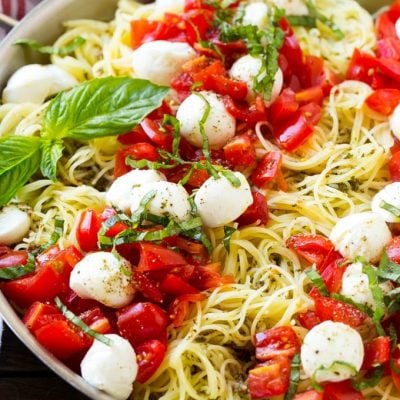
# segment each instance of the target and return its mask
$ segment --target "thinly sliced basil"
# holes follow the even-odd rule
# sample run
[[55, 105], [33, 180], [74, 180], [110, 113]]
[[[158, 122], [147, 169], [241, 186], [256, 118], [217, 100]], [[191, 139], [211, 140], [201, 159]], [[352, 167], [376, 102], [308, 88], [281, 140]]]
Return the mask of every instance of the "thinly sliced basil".
[[392, 324], [390, 324], [389, 329], [389, 335], [391, 343], [391, 352], [393, 352], [396, 350], [398, 342], [398, 338], [397, 331], [394, 325]]
[[307, 275], [317, 289], [319, 293], [323, 296], [328, 297], [330, 296], [329, 290], [328, 290], [324, 281], [320, 274], [314, 269], [307, 271]]
[[285, 395], [284, 400], [291, 400], [295, 397], [299, 383], [300, 379], [300, 368], [301, 364], [300, 355], [298, 352], [293, 358], [291, 362], [290, 384], [288, 390]]
[[29, 254], [28, 259], [28, 261], [26, 265], [20, 265], [2, 268], [0, 270], [0, 279], [5, 280], [14, 280], [29, 274], [35, 271], [35, 259], [33, 255]]
[[235, 175], [233, 171], [226, 169], [222, 169], [220, 172], [220, 174], [224, 176], [229, 182], [233, 187], [237, 188], [241, 186], [241, 182], [239, 178]]
[[400, 265], [395, 263], [391, 261], [390, 260], [386, 252], [386, 251], [382, 254], [379, 266], [377, 271], [377, 275], [381, 278], [391, 280], [396, 282], [400, 282]]
[[381, 208], [389, 212], [395, 216], [398, 217], [400, 217], [400, 208], [394, 206], [384, 201], [383, 200], [380, 204], [380, 208]]
[[171, 169], [175, 168], [178, 164], [166, 164], [159, 162], [155, 162], [143, 159], [141, 160], [135, 160], [130, 157], [127, 157], [125, 161], [126, 164], [131, 167], [135, 169], [142, 169], [146, 168], [154, 170], [163, 169]]
[[224, 226], [224, 237], [223, 242], [224, 246], [228, 253], [229, 253], [230, 249], [230, 244], [231, 238], [233, 233], [237, 231], [237, 229], [228, 226]]
[[322, 366], [315, 371], [312, 377], [311, 382], [311, 383], [315, 390], [316, 390], [322, 393], [323, 389], [319, 383], [317, 381], [317, 376], [318, 372], [333, 372], [337, 370], [337, 368], [345, 367], [345, 368], [349, 369], [350, 372], [352, 376], [356, 375], [358, 371], [357, 370], [352, 364], [343, 361], [337, 360], [332, 363], [329, 367], [326, 367]]
[[78, 317], [65, 306], [62, 302], [58, 296], [54, 300], [57, 307], [62, 313], [69, 321], [80, 329], [89, 336], [90, 336], [99, 341], [109, 346], [113, 345], [113, 341], [105, 336], [93, 330]]
[[379, 366], [375, 368], [374, 369], [368, 378], [363, 378], [362, 380], [356, 381], [352, 381], [352, 384], [355, 389], [359, 391], [362, 391], [368, 388], [374, 387], [375, 386], [379, 383], [382, 378], [384, 374], [384, 368], [383, 366]]
[[373, 317], [374, 311], [369, 307], [362, 304], [358, 303], [347, 297], [338, 293], [332, 293], [331, 297], [344, 303], [351, 305], [356, 308], [368, 315], [371, 319]]
[[173, 136], [172, 151], [173, 155], [178, 156], [179, 154], [179, 146], [181, 138], [180, 131], [180, 124], [179, 120], [175, 117], [171, 115], [165, 114], [163, 120], [162, 125], [165, 126], [171, 126], [173, 129]]
[[54, 226], [54, 230], [50, 238], [49, 245], [48, 247], [57, 243], [60, 238], [62, 237], [64, 230], [64, 220], [62, 219], [56, 218], [55, 221]]
[[44, 45], [37, 41], [32, 39], [21, 39], [17, 40], [14, 44], [24, 46], [30, 47], [30, 48], [43, 54], [47, 54], [64, 56], [70, 54], [83, 45], [87, 41], [82, 37], [78, 36], [71, 41], [68, 45], [60, 47], [50, 46]]
[[147, 212], [148, 209], [152, 200], [154, 199], [157, 194], [156, 190], [151, 190], [144, 196], [140, 202], [139, 207], [132, 213], [131, 220], [133, 227], [137, 227], [142, 221], [143, 216], [145, 212]]

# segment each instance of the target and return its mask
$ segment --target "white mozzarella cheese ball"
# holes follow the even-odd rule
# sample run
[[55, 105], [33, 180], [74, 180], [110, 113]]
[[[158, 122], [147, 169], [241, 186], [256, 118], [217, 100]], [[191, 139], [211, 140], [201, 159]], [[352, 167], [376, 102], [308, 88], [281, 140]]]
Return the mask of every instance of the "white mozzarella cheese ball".
[[242, 22], [243, 25], [254, 25], [261, 29], [265, 29], [268, 25], [268, 7], [265, 3], [260, 1], [256, 1], [249, 4], [245, 7]]
[[157, 11], [163, 13], [169, 12], [170, 13], [179, 13], [183, 12], [184, 6], [184, 0], [156, 0], [155, 4], [156, 8]]
[[[325, 321], [311, 329], [305, 337], [301, 349], [301, 361], [306, 376], [310, 378], [315, 376], [316, 381], [321, 382], [327, 381], [336, 382], [346, 380], [350, 378], [354, 375], [353, 369], [358, 372], [361, 368], [364, 356], [364, 348], [362, 339], [360, 335], [356, 330], [345, 324], [331, 321]], [[347, 363], [350, 367], [339, 363], [335, 365], [334, 362]]]
[[[262, 66], [262, 62], [260, 58], [249, 55], [247, 55], [238, 59], [232, 66], [229, 72], [230, 78], [238, 80], [243, 81], [247, 84], [248, 90], [248, 100], [251, 100], [254, 96], [254, 80], [257, 76], [258, 81], [265, 77], [265, 72], [258, 77], [259, 72]], [[275, 78], [269, 102], [270, 103], [274, 102], [279, 95], [282, 90], [283, 86], [283, 74], [280, 68], [279, 68], [275, 75]]]
[[182, 64], [197, 56], [195, 52], [189, 44], [159, 40], [145, 43], [135, 50], [132, 55], [133, 66], [134, 72], [134, 76], [138, 78], [146, 79], [156, 84], [169, 86], [172, 79], [178, 75], [182, 70]]
[[395, 109], [391, 116], [389, 118], [389, 125], [392, 132], [396, 138], [400, 139], [400, 105], [398, 105]]
[[202, 91], [197, 94], [192, 94], [185, 99], [179, 107], [176, 116], [180, 123], [180, 134], [190, 143], [195, 146], [201, 148], [203, 144], [203, 138], [201, 133], [200, 126], [202, 120], [209, 105], [210, 110], [207, 118], [204, 124], [204, 130], [209, 142], [210, 148], [215, 149], [220, 149], [230, 141], [234, 137], [236, 129], [236, 120], [226, 109], [222, 99], [215, 93]]
[[384, 248], [389, 242], [391, 238], [391, 234], [384, 220], [379, 214], [371, 212], [363, 212], [350, 215], [339, 220], [331, 232], [329, 238], [334, 243], [336, 250], [340, 252], [343, 256], [350, 260], [358, 256], [364, 257], [367, 262], [375, 263], [379, 260]]
[[160, 181], [143, 185], [132, 190], [131, 203], [131, 212], [134, 213], [139, 207], [141, 202], [145, 196], [154, 191], [154, 196], [150, 201], [148, 205], [148, 211], [152, 214], [160, 216], [166, 216], [178, 222], [186, 221], [190, 218], [191, 208], [189, 200], [189, 195], [183, 186], [170, 182], [164, 182]]
[[5, 206], [0, 212], [0, 244], [10, 245], [18, 243], [26, 236], [30, 228], [31, 220], [29, 216], [26, 212], [22, 211], [15, 206]]
[[116, 179], [112, 184], [106, 193], [106, 201], [110, 204], [126, 213], [129, 213], [132, 201], [132, 189], [148, 183], [157, 182], [166, 180], [165, 176], [160, 172], [153, 170], [133, 170]]
[[15, 72], [9, 80], [6, 87], [3, 92], [3, 103], [30, 103], [41, 104], [49, 97], [54, 95], [63, 90], [69, 89], [78, 84], [77, 80], [71, 75], [56, 65], [48, 65], [31, 64], [22, 67]]
[[111, 340], [111, 346], [96, 340], [95, 340], [80, 364], [82, 377], [94, 387], [105, 392], [113, 397], [117, 400], [126, 400], [132, 391], [132, 386], [137, 376], [138, 368], [135, 351], [127, 340], [116, 334], [106, 334], [105, 337]]
[[135, 291], [132, 283], [130, 273], [131, 267], [127, 261], [108, 252], [95, 252], [87, 255], [75, 265], [70, 277], [70, 286], [82, 299], [92, 299], [100, 302], [108, 307], [119, 308], [128, 305], [133, 299]]
[[308, 13], [308, 9], [304, 1], [302, 0], [272, 0], [273, 4], [277, 7], [285, 10], [286, 15], [307, 15]]
[[237, 219], [253, 202], [250, 186], [244, 175], [239, 172], [234, 172], [234, 174], [240, 181], [240, 187], [234, 187], [228, 179], [220, 173], [218, 179], [211, 177], [199, 188], [195, 195], [194, 201], [202, 221], [205, 226], [213, 228], [225, 225]]
[[395, 182], [386, 186], [379, 192], [375, 195], [372, 201], [371, 206], [372, 211], [380, 215], [386, 222], [390, 222], [394, 223], [396, 222], [400, 222], [400, 217], [396, 216], [389, 211], [385, 210], [382, 206], [385, 202], [389, 204], [400, 210], [400, 182]]

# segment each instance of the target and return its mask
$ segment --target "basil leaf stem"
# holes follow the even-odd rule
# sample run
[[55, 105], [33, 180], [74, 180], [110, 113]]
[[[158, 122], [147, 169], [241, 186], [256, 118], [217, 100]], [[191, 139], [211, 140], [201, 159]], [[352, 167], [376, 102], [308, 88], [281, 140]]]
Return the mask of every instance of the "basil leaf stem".
[[44, 45], [37, 41], [32, 39], [20, 39], [15, 42], [14, 45], [19, 45], [28, 47], [40, 53], [45, 54], [64, 56], [70, 54], [83, 45], [87, 41], [83, 37], [79, 36], [75, 38], [69, 43], [65, 46], [60, 47], [50, 46]]

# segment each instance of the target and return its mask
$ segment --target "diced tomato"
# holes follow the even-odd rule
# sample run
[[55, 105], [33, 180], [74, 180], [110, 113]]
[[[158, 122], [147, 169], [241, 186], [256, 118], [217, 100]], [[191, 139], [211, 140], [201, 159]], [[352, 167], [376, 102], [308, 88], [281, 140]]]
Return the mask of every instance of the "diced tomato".
[[133, 281], [135, 286], [137, 290], [141, 292], [144, 297], [156, 303], [161, 303], [164, 301], [164, 297], [159, 288], [157, 283], [150, 279], [146, 274], [146, 273], [135, 271], [133, 273]]
[[59, 359], [64, 360], [89, 348], [93, 340], [66, 320], [58, 320], [47, 324], [36, 330], [34, 333], [38, 342]]
[[202, 9], [211, 10], [215, 9], [204, 0], [184, 0], [184, 12], [186, 12], [190, 10]]
[[230, 96], [233, 100], [245, 100], [247, 95], [248, 90], [246, 82], [231, 79], [222, 75], [213, 74], [211, 75], [207, 75], [203, 82], [203, 86], [205, 90], [212, 91], [221, 95], [226, 95]]
[[363, 394], [352, 387], [352, 382], [349, 380], [345, 381], [331, 383], [328, 383], [324, 388], [323, 400], [363, 400], [364, 398]]
[[381, 72], [389, 78], [397, 82], [398, 84], [400, 81], [400, 61], [398, 61], [394, 59], [390, 59], [380, 58], [381, 59], [376, 59], [376, 64], [379, 69], [380, 73]]
[[323, 265], [319, 269], [321, 276], [325, 283], [329, 292], [332, 293], [339, 293], [342, 285], [342, 279], [345, 272], [348, 266], [343, 257], [336, 251], [332, 251], [326, 258]]
[[346, 74], [346, 79], [351, 80], [358, 80], [371, 85], [372, 80], [372, 76], [371, 72], [376, 68], [376, 61], [375, 57], [367, 53], [363, 52], [358, 49], [355, 49]]
[[278, 396], [286, 393], [289, 387], [290, 369], [290, 361], [288, 357], [278, 357], [276, 358], [265, 362], [261, 364], [256, 365], [254, 369], [250, 370], [249, 373], [247, 384], [251, 399], [263, 399], [272, 396]]
[[192, 9], [184, 13], [182, 17], [184, 22], [186, 37], [188, 42], [192, 47], [195, 43], [200, 42], [206, 38], [206, 34], [208, 30], [212, 27], [212, 19], [213, 13], [211, 10], [201, 9]]
[[294, 400], [323, 400], [323, 394], [315, 390], [310, 390], [308, 391], [296, 394], [294, 398]]
[[336, 322], [341, 322], [346, 324], [354, 328], [358, 327], [364, 322], [367, 317], [368, 316], [356, 308], [349, 304], [344, 303], [335, 299], [321, 296], [318, 296], [315, 300], [315, 311], [318, 318], [322, 321], [330, 320]]
[[281, 93], [275, 101], [270, 107], [269, 118], [273, 126], [282, 124], [285, 121], [292, 118], [295, 114], [299, 108], [299, 104], [296, 100], [296, 95], [294, 91], [289, 88], [285, 88]]
[[377, 53], [378, 57], [383, 58], [399, 60], [400, 58], [400, 40], [396, 37], [387, 37], [378, 41], [378, 46]]
[[202, 254], [207, 251], [206, 250], [203, 244], [184, 238], [180, 236], [173, 236], [166, 239], [168, 245], [174, 246], [190, 254]]
[[133, 49], [135, 49], [145, 42], [152, 40], [152, 32], [156, 31], [157, 29], [162, 23], [158, 21], [153, 21], [145, 19], [140, 19], [136, 20], [131, 20], [131, 45]]
[[150, 142], [150, 140], [140, 125], [137, 125], [132, 131], [122, 134], [118, 136], [118, 141], [123, 144], [126, 145], [130, 145], [138, 143], [149, 142]]
[[0, 256], [0, 269], [3, 268], [12, 267], [22, 265], [26, 265], [28, 258], [28, 252], [23, 250], [12, 250], [8, 248], [7, 247], [7, 252], [4, 252], [4, 254]]
[[391, 239], [386, 249], [386, 252], [390, 260], [398, 264], [400, 263], [400, 236], [396, 236]]
[[159, 157], [156, 149], [153, 145], [143, 142], [145, 143], [137, 143], [129, 146], [118, 151], [115, 158], [115, 162], [114, 177], [116, 178], [123, 175], [132, 169], [126, 163], [126, 158], [130, 157], [135, 160], [141, 160], [143, 159], [151, 161], [157, 161]]
[[286, 357], [290, 358], [300, 351], [300, 341], [293, 329], [288, 326], [282, 326], [266, 330], [266, 331], [257, 333], [255, 336], [256, 358], [260, 361], [265, 361], [273, 359], [277, 357]]
[[161, 121], [156, 121], [149, 118], [144, 118], [140, 125], [144, 131], [151, 141], [159, 147], [163, 149], [169, 150], [173, 138], [171, 134], [164, 129], [161, 125]]
[[192, 78], [191, 74], [187, 73], [188, 72], [183, 72], [173, 79], [172, 78], [171, 84], [171, 88], [172, 88], [177, 92], [179, 100], [182, 102], [190, 95], [192, 86], [193, 86], [194, 82], [193, 78]]
[[252, 182], [259, 187], [262, 188], [267, 184], [272, 181], [276, 178], [280, 170], [282, 163], [282, 153], [274, 151], [270, 151], [265, 155], [263, 157], [257, 166], [251, 177]]
[[121, 309], [118, 313], [118, 317], [117, 324], [121, 335], [129, 341], [134, 347], [150, 340], [156, 339], [165, 342], [166, 340], [166, 330], [168, 323], [168, 319], [166, 314], [163, 309], [156, 305], [148, 302], [141, 302], [139, 303], [135, 303]]
[[389, 361], [390, 354], [391, 348], [391, 342], [390, 337], [379, 337], [374, 339], [370, 342], [365, 345], [365, 353], [362, 368], [366, 370], [372, 368], [382, 365]]
[[265, 196], [261, 193], [256, 191], [252, 191], [253, 202], [240, 217], [236, 220], [240, 226], [250, 225], [260, 221], [260, 224], [265, 225], [267, 224], [269, 217], [267, 200]]
[[392, 354], [391, 357], [391, 375], [394, 383], [397, 389], [400, 390], [400, 349], [397, 348]]
[[211, 289], [228, 284], [234, 283], [234, 277], [229, 275], [221, 276], [220, 269], [222, 265], [219, 262], [210, 264], [199, 266], [195, 268], [193, 276], [189, 283], [195, 287], [200, 290], [206, 290]]
[[261, 96], [257, 96], [255, 101], [251, 104], [250, 108], [247, 104], [244, 104], [235, 103], [233, 99], [229, 96], [224, 96], [224, 104], [227, 110], [230, 114], [236, 118], [241, 121], [247, 122], [248, 124], [253, 125], [260, 121], [266, 121], [267, 117], [264, 101]]
[[39, 319], [45, 315], [52, 315], [56, 314], [60, 315], [61, 313], [55, 306], [37, 301], [30, 306], [23, 316], [22, 321], [27, 327], [27, 328], [33, 332], [41, 326]]
[[76, 229], [76, 238], [79, 245], [82, 251], [89, 252], [94, 251], [98, 249], [98, 233], [101, 226], [101, 222], [96, 211], [88, 209], [82, 212], [79, 219], [78, 225]]
[[151, 378], [157, 370], [161, 364], [164, 358], [166, 353], [167, 347], [164, 343], [158, 340], [151, 340], [140, 345], [135, 348], [138, 366], [138, 374], [135, 380], [142, 384]]
[[163, 292], [167, 294], [176, 296], [188, 294], [194, 294], [200, 292], [196, 288], [189, 284], [183, 279], [176, 275], [172, 274], [167, 274], [163, 281], [161, 283], [160, 288]]
[[321, 323], [321, 322], [320, 318], [316, 315], [315, 311], [308, 311], [301, 313], [297, 314], [297, 319], [300, 325], [305, 328], [309, 330]]
[[237, 135], [229, 142], [223, 147], [225, 157], [228, 162], [234, 167], [250, 167], [256, 164], [256, 153], [255, 148], [249, 136], [245, 134], [240, 134], [242, 135]]
[[97, 307], [90, 309], [79, 315], [80, 319], [93, 330], [101, 334], [107, 334], [112, 332], [112, 327], [109, 320], [100, 308], [101, 307]]
[[394, 1], [390, 7], [386, 12], [380, 14], [377, 18], [376, 23], [376, 29], [378, 38], [397, 37], [395, 26], [396, 22], [400, 16], [400, 5], [399, 1]]
[[296, 93], [295, 98], [295, 99], [298, 103], [303, 104], [310, 102], [313, 102], [321, 105], [323, 103], [324, 95], [323, 91], [321, 86], [314, 86], [309, 88], [300, 91]]
[[320, 87], [323, 82], [325, 78], [324, 61], [321, 57], [314, 56], [310, 55], [304, 55], [303, 60], [303, 65], [300, 71], [299, 76], [301, 82], [302, 88], [309, 88]]
[[368, 96], [365, 102], [368, 107], [373, 110], [383, 115], [388, 116], [391, 114], [400, 102], [400, 90], [396, 89], [379, 89], [374, 92]]
[[169, 317], [174, 327], [180, 327], [183, 323], [188, 315], [190, 303], [194, 303], [202, 301], [206, 299], [206, 295], [202, 293], [192, 294], [184, 295], [177, 297], [169, 307], [168, 312]]
[[400, 151], [398, 151], [391, 156], [388, 162], [388, 166], [390, 174], [392, 181], [396, 182], [400, 181]]
[[185, 258], [180, 254], [172, 250], [170, 250], [162, 246], [144, 242], [138, 244], [140, 251], [140, 260], [136, 271], [140, 272], [160, 270], [170, 270], [177, 266], [181, 266], [187, 264]]

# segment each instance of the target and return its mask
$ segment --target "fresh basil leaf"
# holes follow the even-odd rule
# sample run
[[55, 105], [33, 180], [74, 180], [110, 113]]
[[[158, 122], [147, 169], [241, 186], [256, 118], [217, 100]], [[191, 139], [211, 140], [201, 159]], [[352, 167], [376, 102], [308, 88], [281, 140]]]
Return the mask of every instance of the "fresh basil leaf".
[[232, 235], [237, 229], [234, 228], [229, 226], [224, 226], [224, 237], [223, 242], [224, 246], [228, 253], [229, 253], [230, 249], [230, 243]]
[[175, 117], [171, 115], [165, 114], [163, 118], [162, 126], [171, 126], [173, 130], [173, 136], [172, 151], [173, 155], [178, 156], [179, 154], [179, 146], [181, 138], [180, 131], [180, 124], [179, 120]]
[[328, 297], [330, 296], [329, 290], [328, 290], [324, 281], [320, 274], [316, 270], [312, 269], [307, 272], [307, 275], [317, 289], [319, 293], [323, 296]]
[[43, 54], [47, 54], [64, 56], [70, 54], [83, 45], [87, 41], [82, 37], [78, 36], [71, 41], [67, 46], [57, 47], [44, 45], [37, 41], [32, 39], [21, 39], [17, 40], [14, 44], [19, 45], [30, 47], [30, 48]]
[[323, 372], [327, 371], [334, 372], [341, 369], [342, 368], [346, 368], [350, 371], [351, 375], [356, 375], [358, 371], [357, 370], [354, 365], [351, 364], [343, 361], [337, 360], [339, 361], [335, 361], [328, 367], [326, 367], [322, 366], [315, 371], [312, 377], [312, 383], [311, 381], [312, 386], [318, 391], [322, 393], [323, 389], [321, 386], [317, 381], [317, 376], [318, 372]]
[[163, 98], [167, 95], [169, 88], [155, 85], [146, 80], [123, 77], [106, 77], [85, 82], [68, 91], [59, 93], [50, 103], [44, 117], [43, 130], [43, 137], [51, 139], [71, 138], [81, 140], [90, 140], [96, 138], [120, 134], [130, 130], [146, 116], [161, 105]]
[[5, 280], [13, 280], [22, 277], [35, 271], [35, 260], [33, 256], [34, 255], [29, 254], [28, 259], [28, 261], [26, 265], [20, 265], [2, 268], [0, 270], [0, 279]]
[[141, 160], [135, 160], [130, 157], [127, 157], [125, 161], [126, 165], [130, 166], [133, 168], [138, 169], [142, 169], [146, 168], [154, 170], [163, 169], [171, 169], [175, 168], [178, 164], [165, 164], [161, 162], [155, 162], [143, 159]]
[[389, 327], [389, 335], [391, 343], [391, 352], [393, 352], [396, 350], [398, 342], [398, 338], [397, 331], [392, 322]]
[[400, 265], [395, 263], [391, 261], [390, 260], [386, 252], [386, 251], [382, 254], [379, 266], [377, 271], [377, 275], [381, 278], [398, 282], [400, 282]]
[[63, 304], [59, 297], [56, 297], [54, 300], [57, 307], [62, 313], [69, 321], [80, 329], [89, 336], [90, 336], [99, 341], [109, 346], [113, 344], [112, 340], [101, 334], [92, 329], [86, 324]]
[[300, 379], [300, 368], [301, 364], [300, 355], [298, 352], [293, 358], [291, 362], [290, 384], [288, 390], [285, 395], [284, 400], [291, 400], [295, 397], [299, 383]]
[[362, 380], [358, 381], [353, 381], [352, 384], [355, 389], [359, 391], [362, 391], [368, 388], [370, 388], [376, 386], [380, 381], [384, 374], [384, 368], [383, 366], [379, 366], [375, 368], [374, 368], [369, 378], [363, 378]]
[[43, 176], [55, 181], [57, 180], [57, 164], [63, 153], [64, 147], [62, 140], [51, 141], [47, 140], [43, 140], [42, 147], [42, 154], [40, 168]]
[[399, 208], [392, 205], [384, 201], [383, 200], [380, 204], [380, 208], [381, 208], [389, 212], [395, 216], [398, 217], [400, 217], [400, 210]]
[[135, 227], [142, 222], [143, 215], [147, 212], [150, 206], [151, 201], [154, 199], [157, 194], [157, 190], [151, 190], [143, 197], [139, 205], [139, 206], [132, 214], [131, 220], [133, 225]]
[[315, 28], [316, 26], [316, 18], [308, 15], [288, 15], [286, 17], [291, 26], [302, 26], [308, 28]]
[[239, 178], [235, 175], [233, 171], [226, 169], [222, 169], [220, 172], [220, 174], [224, 176], [229, 182], [233, 187], [237, 188], [241, 186], [241, 182]]
[[8, 136], [0, 139], [0, 206], [8, 203], [13, 198], [16, 193], [29, 179], [38, 169], [40, 164], [40, 139], [36, 137], [12, 136]]

